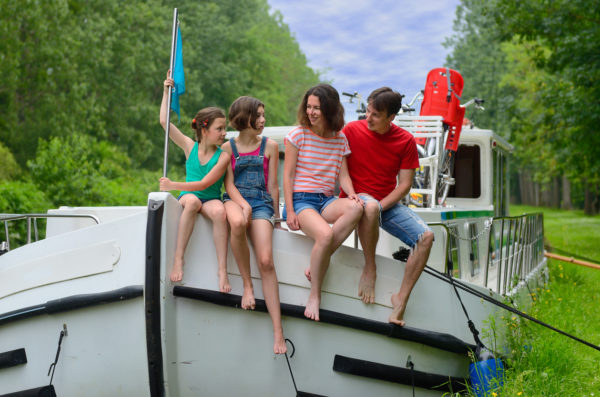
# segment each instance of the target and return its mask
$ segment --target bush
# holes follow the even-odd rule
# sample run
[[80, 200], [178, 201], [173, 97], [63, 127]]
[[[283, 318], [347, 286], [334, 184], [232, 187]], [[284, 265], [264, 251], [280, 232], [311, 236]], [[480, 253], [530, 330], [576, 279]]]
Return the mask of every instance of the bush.
[[9, 149], [5, 147], [1, 142], [0, 144], [0, 181], [8, 181], [13, 179], [19, 175], [20, 171], [19, 167]]
[[[33, 183], [29, 182], [0, 182], [0, 213], [13, 214], [36, 213], [45, 213], [47, 209], [52, 207], [52, 203], [47, 198], [43, 192], [39, 191]], [[9, 240], [12, 248], [22, 245], [27, 241], [26, 226], [26, 221], [22, 220], [8, 222], [9, 236]], [[45, 220], [37, 223], [43, 231]], [[6, 235], [1, 234], [0, 241], [7, 241]]]

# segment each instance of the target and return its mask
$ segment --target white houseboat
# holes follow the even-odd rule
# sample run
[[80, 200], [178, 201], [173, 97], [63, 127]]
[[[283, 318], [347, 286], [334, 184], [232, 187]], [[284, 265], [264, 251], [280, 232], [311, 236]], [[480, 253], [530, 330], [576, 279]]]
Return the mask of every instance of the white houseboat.
[[[405, 313], [406, 327], [388, 324], [391, 294], [399, 288], [405, 263], [394, 258], [403, 244], [383, 231], [377, 249], [378, 273], [375, 304], [365, 305], [356, 294], [364, 257], [353, 235], [333, 256], [323, 287], [320, 323], [304, 318], [303, 313], [310, 286], [303, 273], [309, 259], [312, 241], [300, 233], [274, 230], [274, 257], [279, 283], [284, 334], [290, 340], [288, 357], [272, 353], [272, 326], [264, 304], [259, 273], [252, 254], [251, 266], [257, 306], [253, 312], [240, 309], [242, 283], [232, 254], [228, 255], [228, 271], [233, 290], [230, 295], [218, 292], [217, 264], [210, 224], [199, 215], [186, 254], [186, 271], [183, 282], [174, 285], [169, 279], [181, 206], [169, 192], [150, 193], [146, 207], [62, 207], [43, 214], [2, 214], [4, 253], [0, 257], [0, 396], [295, 396], [396, 396], [400, 395], [439, 396], [450, 391], [463, 390], [468, 377], [469, 354], [478, 344], [468, 325], [467, 313], [476, 330], [482, 331], [499, 309], [485, 298], [515, 297], [545, 274], [542, 215], [508, 216], [508, 155], [512, 147], [490, 130], [471, 129], [463, 131], [455, 162], [454, 185], [446, 189], [442, 171], [444, 131], [440, 117], [398, 117], [397, 123], [412, 132], [433, 140], [432, 147], [421, 160], [420, 185], [412, 190], [417, 212], [435, 231], [435, 240], [427, 268], [414, 288]], [[27, 222], [29, 242], [19, 247], [10, 247], [10, 230], [19, 222]], [[264, 134], [280, 140], [290, 127], [266, 128]], [[44, 237], [39, 239], [35, 219], [46, 218]]]

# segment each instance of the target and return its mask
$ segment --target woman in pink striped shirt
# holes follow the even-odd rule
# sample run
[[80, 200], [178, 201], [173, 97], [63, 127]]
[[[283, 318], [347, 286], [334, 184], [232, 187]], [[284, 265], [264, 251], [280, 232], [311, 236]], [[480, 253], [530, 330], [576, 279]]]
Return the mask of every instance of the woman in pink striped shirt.
[[[304, 272], [312, 284], [304, 315], [309, 318], [319, 322], [319, 310], [321, 298], [321, 286], [329, 265], [330, 257], [354, 229], [362, 214], [362, 202], [355, 193], [347, 168], [346, 157], [350, 152], [347, 141], [341, 130], [344, 124], [344, 110], [336, 90], [329, 84], [320, 84], [309, 89], [305, 94], [297, 114], [299, 126], [292, 130], [285, 139], [284, 179], [283, 183], [285, 204], [284, 213], [288, 227], [292, 230], [301, 230], [315, 242], [311, 252], [310, 267]], [[347, 198], [336, 198], [333, 194], [338, 177], [340, 186], [348, 194]]]

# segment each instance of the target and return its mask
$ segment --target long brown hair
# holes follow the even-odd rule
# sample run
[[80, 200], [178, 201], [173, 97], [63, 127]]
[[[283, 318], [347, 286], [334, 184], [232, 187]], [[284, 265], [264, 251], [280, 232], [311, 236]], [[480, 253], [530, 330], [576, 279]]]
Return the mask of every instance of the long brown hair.
[[345, 124], [344, 119], [344, 109], [342, 103], [341, 105], [339, 94], [335, 88], [328, 84], [322, 83], [310, 88], [305, 94], [297, 112], [297, 120], [299, 125], [306, 127], [310, 127], [311, 125], [306, 112], [307, 103], [309, 95], [313, 95], [319, 98], [321, 114], [325, 121], [327, 126], [331, 131], [336, 132], [341, 130]]

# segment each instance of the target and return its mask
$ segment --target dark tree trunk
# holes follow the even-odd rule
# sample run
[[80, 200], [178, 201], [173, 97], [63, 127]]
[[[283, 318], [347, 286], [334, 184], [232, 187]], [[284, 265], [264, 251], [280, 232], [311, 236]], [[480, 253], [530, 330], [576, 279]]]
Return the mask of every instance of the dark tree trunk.
[[562, 178], [562, 200], [561, 207], [562, 209], [571, 210], [573, 209], [573, 207], [571, 199], [571, 185], [569, 180], [567, 176], [563, 175]]
[[596, 189], [592, 190], [587, 182], [588, 181], [584, 181], [585, 188], [584, 205], [584, 215], [596, 215], [596, 206], [597, 196], [595, 192]]
[[558, 176], [557, 176], [553, 178], [552, 183], [550, 200], [550, 206], [553, 208], [560, 208], [560, 180]]

